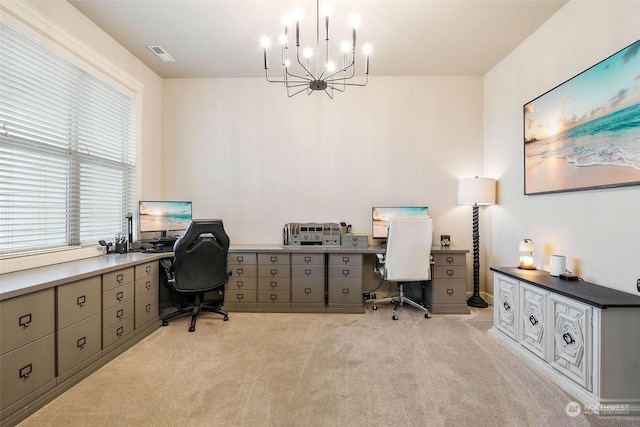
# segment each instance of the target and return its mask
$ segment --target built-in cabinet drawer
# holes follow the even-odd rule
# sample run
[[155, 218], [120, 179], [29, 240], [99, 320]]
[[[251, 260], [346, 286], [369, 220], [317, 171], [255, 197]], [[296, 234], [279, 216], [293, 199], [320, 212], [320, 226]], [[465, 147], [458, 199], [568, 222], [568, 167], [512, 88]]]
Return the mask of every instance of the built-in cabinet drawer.
[[257, 290], [258, 286], [257, 273], [257, 253], [229, 253], [227, 260], [231, 275], [225, 287], [224, 296], [224, 307], [231, 309], [250, 309], [255, 307], [257, 302]]
[[269, 304], [277, 310], [278, 308], [282, 309], [290, 306], [290, 279], [291, 275], [290, 258], [290, 254], [270, 253], [257, 253], [258, 263], [257, 269], [258, 273], [257, 300], [259, 305]]
[[135, 284], [135, 267], [128, 268], [105, 274], [102, 277], [103, 293], [102, 297], [103, 319], [102, 330], [103, 328], [102, 346], [103, 350], [110, 351], [118, 345], [124, 342], [124, 338], [134, 332], [134, 306]]
[[67, 284], [57, 287], [57, 328], [59, 330], [99, 313], [102, 307], [101, 302], [102, 293], [101, 288], [101, 276], [96, 276], [90, 278]]
[[[52, 388], [55, 384], [55, 335], [52, 331], [47, 335], [0, 356], [0, 371], [2, 375], [0, 382], [0, 411], [24, 398], [25, 402], [20, 402], [25, 404], [43, 394], [45, 388]], [[53, 298], [51, 302], [53, 307]]]
[[364, 311], [362, 300], [362, 280], [363, 258], [363, 254], [340, 253], [338, 254], [329, 254], [328, 289], [328, 298], [327, 311], [338, 311], [355, 312], [359, 313]]
[[135, 329], [139, 329], [151, 322], [159, 320], [159, 293], [156, 287], [156, 289], [136, 297], [135, 300]]
[[135, 303], [134, 315], [135, 319], [134, 325], [136, 330], [140, 329], [146, 326], [151, 322], [159, 320], [159, 261], [153, 261], [148, 263], [135, 266], [135, 281], [134, 285]]
[[11, 351], [54, 332], [55, 328], [55, 321], [54, 288], [45, 290], [5, 300], [0, 302], [0, 355]]
[[95, 356], [99, 356], [102, 348], [101, 337], [101, 301], [102, 295], [101, 276], [95, 276], [89, 278], [63, 285], [57, 287], [57, 373], [59, 377], [81, 364]]
[[101, 349], [101, 317], [98, 313], [93, 316], [58, 331], [57, 336], [58, 369], [56, 374], [60, 376], [86, 360], [100, 353]]
[[291, 302], [293, 307], [301, 311], [325, 311], [325, 258], [323, 254], [312, 254], [314, 253], [302, 254], [297, 253], [291, 255]]

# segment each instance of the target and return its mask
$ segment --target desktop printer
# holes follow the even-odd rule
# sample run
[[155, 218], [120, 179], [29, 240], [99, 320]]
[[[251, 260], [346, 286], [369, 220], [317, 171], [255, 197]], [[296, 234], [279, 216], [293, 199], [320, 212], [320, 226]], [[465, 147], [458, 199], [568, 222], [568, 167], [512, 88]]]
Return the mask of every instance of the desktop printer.
[[312, 245], [337, 246], [341, 246], [341, 226], [337, 223], [286, 223], [283, 229], [283, 244], [295, 246]]

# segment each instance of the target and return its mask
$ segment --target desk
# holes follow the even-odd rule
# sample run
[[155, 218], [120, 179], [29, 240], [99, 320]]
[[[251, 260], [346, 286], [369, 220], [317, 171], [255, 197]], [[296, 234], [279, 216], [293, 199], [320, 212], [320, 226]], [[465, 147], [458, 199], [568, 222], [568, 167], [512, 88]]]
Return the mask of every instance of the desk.
[[[229, 250], [229, 265], [233, 274], [225, 289], [224, 308], [230, 311], [285, 312], [326, 312], [363, 313], [362, 293], [377, 288], [381, 278], [374, 273], [373, 255], [384, 253], [385, 249], [377, 245], [364, 248], [346, 248], [334, 246], [241, 245], [232, 245]], [[466, 255], [468, 250], [451, 247], [433, 246], [432, 251], [434, 266], [434, 275], [426, 290], [424, 298], [434, 314], [468, 314], [469, 310], [466, 304]]]
[[[0, 424], [16, 424], [158, 328], [160, 324], [159, 297], [163, 275], [160, 271], [158, 260], [174, 256], [170, 253], [149, 254], [133, 252], [124, 254], [113, 254], [0, 275], [0, 369], [2, 376], [0, 387]], [[380, 247], [345, 249], [340, 247], [302, 246], [232, 245], [229, 251], [229, 266], [236, 269], [226, 288], [224, 306], [232, 310], [257, 311], [322, 312], [363, 313], [362, 289], [374, 288], [380, 279], [373, 274], [373, 255], [385, 251]], [[466, 304], [466, 250], [433, 247], [434, 275], [428, 296], [434, 313], [469, 313]]]

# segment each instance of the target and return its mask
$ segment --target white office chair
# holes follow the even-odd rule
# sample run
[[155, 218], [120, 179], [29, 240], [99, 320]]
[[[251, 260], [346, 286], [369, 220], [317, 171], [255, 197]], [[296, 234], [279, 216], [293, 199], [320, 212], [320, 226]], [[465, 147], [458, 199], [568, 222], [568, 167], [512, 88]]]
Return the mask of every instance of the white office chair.
[[377, 311], [377, 303], [390, 302], [395, 304], [392, 319], [397, 320], [397, 309], [406, 303], [423, 311], [425, 318], [430, 318], [431, 314], [427, 308], [405, 297], [403, 290], [403, 284], [409, 282], [427, 281], [431, 279], [431, 250], [433, 234], [433, 220], [427, 216], [409, 215], [405, 216], [397, 216], [390, 218], [386, 250], [384, 258], [384, 264], [380, 271], [384, 279], [391, 282], [397, 282], [399, 294], [393, 297], [371, 300], [373, 304], [372, 308]]

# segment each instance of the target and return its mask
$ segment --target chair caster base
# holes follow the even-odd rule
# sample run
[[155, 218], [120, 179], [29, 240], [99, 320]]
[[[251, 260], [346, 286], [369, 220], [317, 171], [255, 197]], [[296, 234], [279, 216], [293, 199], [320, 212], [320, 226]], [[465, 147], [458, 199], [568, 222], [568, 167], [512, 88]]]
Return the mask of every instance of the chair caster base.
[[189, 327], [188, 331], [190, 332], [194, 332], [195, 331], [195, 327]]
[[374, 303], [372, 307], [373, 310], [377, 310], [377, 307]]
[[224, 316], [223, 321], [228, 321], [229, 319], [229, 317], [228, 316]]
[[398, 316], [397, 315], [393, 315], [392, 318], [394, 320], [398, 320]]
[[431, 314], [429, 313], [425, 313], [424, 317], [428, 319], [431, 318]]
[[162, 321], [162, 326], [165, 327], [163, 326], [168, 326], [169, 322], [165, 320]]

